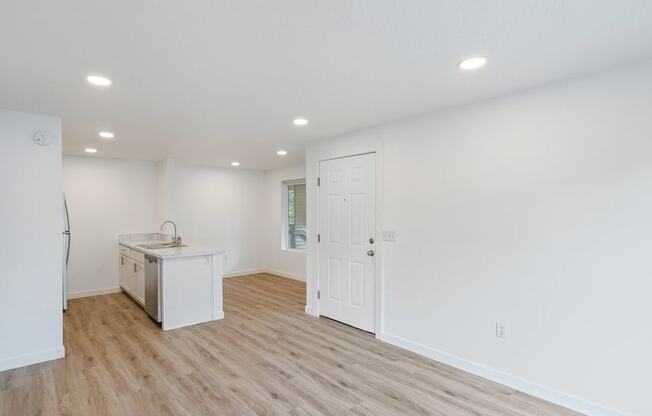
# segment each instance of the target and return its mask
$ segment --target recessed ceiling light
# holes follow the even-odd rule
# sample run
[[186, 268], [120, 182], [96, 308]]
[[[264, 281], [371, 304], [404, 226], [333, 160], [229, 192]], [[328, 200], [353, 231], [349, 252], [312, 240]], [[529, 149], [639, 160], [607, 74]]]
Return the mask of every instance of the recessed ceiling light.
[[298, 118], [293, 120], [293, 124], [297, 126], [304, 126], [308, 124], [308, 120], [304, 118]]
[[478, 69], [482, 67], [486, 64], [487, 60], [485, 57], [480, 56], [476, 57], [472, 57], [459, 62], [458, 67], [463, 70], [473, 70]]
[[98, 86], [107, 86], [111, 85], [111, 80], [105, 77], [97, 75], [91, 75], [87, 77], [87, 81], [92, 84]]
[[86, 147], [85, 152], [90, 153], [97, 153], [97, 149], [93, 148], [87, 148]]
[[277, 155], [283, 156], [287, 155], [287, 151], [285, 150], [278, 150], [277, 153]]
[[99, 132], [99, 136], [106, 139], [111, 139], [115, 137], [114, 133], [106, 131], [101, 131], [103, 132]]
[[233, 161], [232, 163], [231, 161], [231, 165], [235, 167], [239, 166], [241, 164], [237, 161]]

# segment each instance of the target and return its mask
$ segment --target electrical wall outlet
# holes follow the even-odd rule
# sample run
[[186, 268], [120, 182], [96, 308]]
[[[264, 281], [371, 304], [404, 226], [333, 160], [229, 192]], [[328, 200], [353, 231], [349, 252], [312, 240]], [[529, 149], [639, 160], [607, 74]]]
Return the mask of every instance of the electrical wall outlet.
[[395, 231], [391, 230], [384, 230], [383, 233], [383, 240], [386, 241], [394, 242], [396, 237], [395, 235]]
[[507, 334], [507, 325], [501, 322], [496, 322], [496, 337], [501, 338], [506, 338]]

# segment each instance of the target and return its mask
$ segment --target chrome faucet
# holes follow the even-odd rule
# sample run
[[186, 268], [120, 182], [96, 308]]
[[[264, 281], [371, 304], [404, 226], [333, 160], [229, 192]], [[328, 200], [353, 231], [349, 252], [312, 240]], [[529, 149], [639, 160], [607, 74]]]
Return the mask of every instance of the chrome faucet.
[[163, 230], [165, 225], [169, 223], [173, 225], [174, 229], [174, 243], [177, 247], [181, 245], [181, 237], [177, 235], [177, 228], [176, 224], [172, 221], [171, 220], [167, 220], [162, 223], [160, 230], [161, 231]]

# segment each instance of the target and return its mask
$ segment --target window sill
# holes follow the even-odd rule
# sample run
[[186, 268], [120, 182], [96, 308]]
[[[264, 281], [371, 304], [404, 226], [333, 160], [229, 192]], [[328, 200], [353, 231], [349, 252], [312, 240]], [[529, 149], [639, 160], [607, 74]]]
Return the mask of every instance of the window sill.
[[297, 249], [285, 248], [280, 249], [283, 251], [297, 253], [305, 254], [307, 250], [305, 249]]

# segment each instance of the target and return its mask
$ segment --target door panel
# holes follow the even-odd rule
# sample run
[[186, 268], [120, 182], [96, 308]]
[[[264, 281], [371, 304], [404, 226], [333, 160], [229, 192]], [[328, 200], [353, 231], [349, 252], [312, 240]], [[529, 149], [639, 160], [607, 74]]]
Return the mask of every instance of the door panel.
[[361, 246], [365, 244], [365, 232], [364, 227], [365, 205], [364, 203], [365, 195], [361, 194], [351, 194], [349, 208], [350, 206], [349, 225], [349, 244], [357, 246]]
[[352, 261], [350, 264], [350, 281], [351, 279], [350, 291], [351, 305], [363, 308], [364, 306], [364, 265], [360, 263]]
[[328, 236], [328, 242], [338, 244], [340, 241], [341, 217], [341, 195], [337, 194], [329, 195], [328, 198], [329, 199], [327, 216], [329, 217]]
[[374, 331], [375, 257], [368, 255], [368, 251], [375, 248], [370, 239], [375, 239], [375, 154], [362, 155], [324, 161], [320, 163], [321, 184], [319, 190], [319, 228], [322, 238], [319, 244], [319, 288], [321, 295], [319, 306], [321, 314], [367, 331]]
[[329, 258], [328, 261], [328, 294], [329, 298], [335, 301], [341, 301], [341, 262], [337, 259]]

